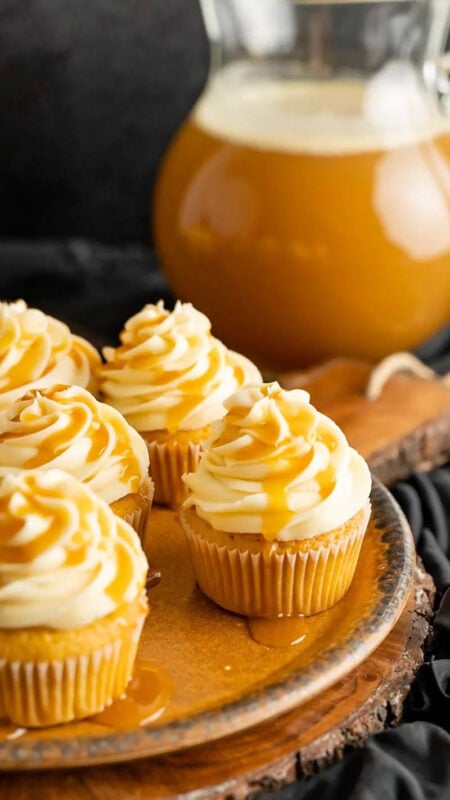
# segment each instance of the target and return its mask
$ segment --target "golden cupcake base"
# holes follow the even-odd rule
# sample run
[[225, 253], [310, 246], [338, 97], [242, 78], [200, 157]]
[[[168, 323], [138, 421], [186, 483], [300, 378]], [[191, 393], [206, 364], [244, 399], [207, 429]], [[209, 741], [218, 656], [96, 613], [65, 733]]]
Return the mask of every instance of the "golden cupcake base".
[[[146, 599], [141, 595], [132, 604], [110, 616], [75, 631], [56, 631], [39, 629], [0, 632], [0, 651], [7, 656], [0, 659], [0, 718], [6, 718], [16, 725], [25, 728], [50, 726], [88, 717], [102, 710], [123, 693], [131, 676], [139, 639], [147, 611]], [[70, 652], [81, 641], [85, 642], [84, 651], [77, 655]], [[111, 641], [103, 643], [109, 627], [111, 631]], [[25, 651], [25, 659], [17, 658], [21, 649]], [[70, 653], [63, 658], [64, 650]], [[43, 650], [45, 644], [45, 661]]]
[[198, 516], [194, 508], [182, 509], [180, 515], [196, 579], [203, 593], [224, 609], [249, 617], [310, 616], [330, 608], [342, 598], [349, 588], [354, 575], [364, 535], [370, 515], [369, 504], [343, 526], [324, 534], [299, 541], [281, 542], [270, 542], [257, 534], [231, 534], [217, 531]]

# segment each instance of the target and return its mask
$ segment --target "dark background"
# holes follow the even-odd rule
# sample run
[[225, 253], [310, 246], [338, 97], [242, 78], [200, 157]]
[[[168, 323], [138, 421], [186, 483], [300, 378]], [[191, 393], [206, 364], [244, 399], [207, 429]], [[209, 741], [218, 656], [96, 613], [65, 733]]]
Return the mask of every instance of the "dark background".
[[207, 72], [208, 56], [206, 39], [197, 0], [0, 0], [0, 237], [89, 237], [105, 242], [146, 242], [149, 238], [148, 208], [157, 164], [169, 140], [201, 91]]

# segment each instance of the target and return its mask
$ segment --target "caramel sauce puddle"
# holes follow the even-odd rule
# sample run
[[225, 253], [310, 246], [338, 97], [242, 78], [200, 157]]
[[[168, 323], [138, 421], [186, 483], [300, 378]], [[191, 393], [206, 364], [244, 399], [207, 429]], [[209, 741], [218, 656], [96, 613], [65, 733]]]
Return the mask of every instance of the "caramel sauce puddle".
[[261, 618], [254, 617], [247, 620], [249, 631], [251, 636], [257, 643], [272, 647], [282, 648], [297, 645], [302, 643], [310, 632], [310, 624], [309, 619], [302, 616], [293, 616], [295, 617]]
[[138, 727], [157, 720], [166, 708], [173, 695], [173, 684], [167, 673], [152, 662], [141, 658], [137, 658], [135, 664], [132, 677], [122, 697], [115, 700], [101, 712], [89, 718], [90, 721], [106, 726], [124, 730]]
[[[171, 679], [165, 671], [149, 660], [137, 657], [135, 663], [132, 676], [123, 695], [114, 701], [101, 712], [85, 719], [117, 730], [127, 730], [148, 724], [158, 719], [165, 710], [173, 695], [173, 685]], [[0, 721], [6, 723], [7, 728], [3, 735], [0, 739], [13, 740], [21, 737], [33, 729], [9, 725], [6, 719]]]

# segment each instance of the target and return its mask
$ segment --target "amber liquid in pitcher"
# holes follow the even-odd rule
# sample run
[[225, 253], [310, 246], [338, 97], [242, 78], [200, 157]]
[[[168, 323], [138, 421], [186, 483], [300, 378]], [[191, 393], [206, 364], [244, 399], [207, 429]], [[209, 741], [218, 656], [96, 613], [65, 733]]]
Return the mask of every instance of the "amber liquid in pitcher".
[[377, 359], [393, 351], [412, 347], [430, 335], [450, 318], [450, 124], [435, 110], [424, 113], [425, 93], [405, 98], [403, 89], [386, 100], [385, 88], [353, 80], [337, 84], [271, 80], [247, 83], [244, 76], [215, 79], [176, 138], [165, 159], [156, 189], [154, 217], [156, 244], [169, 284], [180, 298], [191, 301], [212, 319], [214, 333], [229, 345], [255, 359], [261, 367], [293, 368], [341, 354]]

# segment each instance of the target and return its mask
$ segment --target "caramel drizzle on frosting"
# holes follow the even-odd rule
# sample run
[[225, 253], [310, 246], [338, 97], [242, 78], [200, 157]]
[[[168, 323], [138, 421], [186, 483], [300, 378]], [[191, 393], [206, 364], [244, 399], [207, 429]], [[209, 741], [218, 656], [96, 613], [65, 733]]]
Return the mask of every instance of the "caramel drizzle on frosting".
[[[2, 586], [8, 585], [8, 574], [13, 575], [13, 581], [17, 578], [17, 570], [21, 569], [21, 581], [26, 583], [28, 578], [38, 575], [43, 582], [42, 601], [51, 604], [51, 600], [45, 598], [45, 576], [65, 568], [74, 569], [81, 568], [89, 561], [90, 584], [94, 582], [107, 562], [113, 566], [104, 574], [111, 576], [105, 580], [103, 591], [117, 608], [123, 603], [127, 593], [133, 585], [135, 597], [144, 585], [146, 572], [145, 559], [140, 548], [137, 535], [129, 525], [115, 516], [108, 506], [82, 484], [65, 473], [55, 470], [51, 472], [19, 471], [13, 475], [5, 472], [0, 478], [0, 598]], [[42, 557], [47, 557], [46, 566], [38, 566]]]
[[74, 373], [81, 370], [88, 364], [92, 370], [99, 364], [99, 358], [94, 348], [82, 339], [72, 335], [69, 328], [63, 323], [37, 309], [29, 309], [23, 300], [15, 303], [0, 303], [0, 392], [8, 392], [29, 384], [44, 377], [52, 371], [63, 358], [68, 357], [73, 361]]
[[[215, 463], [215, 454], [227, 461], [227, 446], [234, 445], [231, 458], [237, 464], [264, 464], [266, 475], [260, 478], [261, 488], [267, 499], [266, 508], [262, 517], [261, 532], [269, 541], [275, 539], [278, 532], [288, 524], [297, 512], [290, 505], [290, 487], [310, 465], [314, 457], [315, 445], [323, 445], [331, 454], [339, 444], [333, 430], [326, 430], [312, 406], [305, 405], [294, 415], [287, 413], [283, 416], [272, 413], [262, 416], [259, 423], [246, 422], [251, 408], [247, 406], [233, 405], [229, 400], [229, 409], [216, 438], [212, 438], [209, 447], [209, 453]], [[336, 483], [335, 469], [329, 462], [325, 469], [317, 471], [313, 480], [321, 498], [326, 499], [332, 492]], [[287, 412], [284, 391], [276, 383], [263, 385], [259, 389], [261, 398], [268, 398], [278, 406], [278, 410]], [[299, 438], [303, 443], [303, 454], [299, 449]]]
[[[69, 330], [63, 323], [55, 322], [47, 323], [44, 314], [26, 309], [21, 310], [17, 317], [12, 316], [9, 308], [4, 305], [0, 310], [0, 364], [3, 368], [0, 383], [1, 391], [8, 391], [30, 382], [51, 370], [60, 355], [69, 352], [71, 344]], [[22, 318], [25, 314], [30, 315], [27, 324], [31, 325], [34, 316], [38, 319], [40, 330], [30, 329], [21, 324]]]
[[[58, 385], [47, 389], [30, 391], [14, 405], [13, 409], [19, 407], [15, 415], [9, 418], [8, 429], [0, 432], [0, 443], [8, 441], [23, 441], [36, 434], [48, 432], [47, 438], [40, 442], [35, 454], [24, 462], [23, 467], [29, 469], [41, 467], [48, 464], [82, 438], [89, 440], [89, 450], [86, 456], [86, 462], [93, 464], [99, 461], [110, 447], [110, 459], [117, 457], [121, 460], [121, 479], [128, 484], [130, 492], [136, 492], [142, 480], [140, 465], [131, 447], [129, 428], [124, 418], [114, 409], [100, 403], [88, 392], [78, 387]], [[67, 423], [62, 429], [53, 430], [62, 418], [61, 412], [64, 412]]]
[[[27, 492], [10, 496], [0, 497], [0, 563], [7, 564], [29, 564], [38, 558], [45, 552], [55, 546], [62, 533], [70, 524], [70, 511], [67, 505], [56, 502], [54, 492], [47, 490], [32, 473], [27, 479]], [[14, 539], [25, 528], [28, 516], [38, 516], [45, 523], [42, 531], [30, 539], [14, 543]], [[79, 511], [81, 518], [89, 512], [89, 506], [83, 496], [79, 500]]]
[[212, 336], [208, 319], [189, 304], [177, 303], [173, 312], [166, 310], [161, 302], [156, 305], [148, 305], [128, 321], [120, 335], [121, 346], [115, 348], [104, 348], [106, 363], [100, 371], [101, 387], [105, 398], [116, 407], [140, 430], [166, 429], [172, 432], [178, 429], [182, 423], [199, 411], [201, 420], [192, 427], [203, 427], [219, 416], [220, 406], [228, 395], [250, 381], [262, 380], [258, 370], [243, 357], [228, 351], [222, 342]]
[[[179, 386], [180, 395], [175, 406], [167, 409], [167, 427], [169, 431], [176, 430], [179, 422], [196, 408], [199, 402], [199, 398], [204, 397], [208, 386], [218, 374], [223, 361], [217, 348], [213, 347], [209, 353], [209, 361], [207, 369], [200, 378], [193, 379], [189, 377], [189, 372], [185, 379], [181, 378]], [[159, 380], [156, 380], [155, 386], [159, 386]]]
[[131, 557], [130, 550], [130, 537], [127, 537], [127, 531], [122, 532], [123, 539], [118, 539], [115, 545], [115, 559], [116, 563], [115, 576], [109, 585], [105, 589], [106, 593], [111, 597], [115, 604], [119, 604], [125, 593], [126, 587], [132, 582], [134, 575], [134, 563]]

